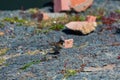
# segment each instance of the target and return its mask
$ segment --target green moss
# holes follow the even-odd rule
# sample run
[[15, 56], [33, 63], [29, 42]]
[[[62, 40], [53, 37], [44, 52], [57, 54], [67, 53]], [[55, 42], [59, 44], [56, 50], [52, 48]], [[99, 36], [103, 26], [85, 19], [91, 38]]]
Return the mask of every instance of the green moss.
[[43, 29], [41, 28], [46, 28], [53, 27], [57, 25], [60, 26], [57, 24], [65, 24], [67, 19], [63, 18], [65, 17], [60, 17], [58, 18], [53, 18], [46, 20], [41, 21], [38, 25], [38, 28]]
[[8, 63], [6, 63], [2, 65], [6, 66], [10, 66], [9, 65]]
[[103, 16], [99, 15], [96, 15], [96, 19], [99, 20], [101, 20]]
[[35, 60], [37, 61], [33, 61], [26, 64], [22, 67], [19, 69], [24, 70], [30, 67], [31, 65], [40, 63], [42, 61], [39, 60]]
[[80, 16], [79, 19], [81, 21], [85, 21], [86, 20], [85, 16]]
[[98, 21], [97, 23], [98, 25], [102, 25], [103, 24], [102, 21]]
[[46, 27], [49, 28], [49, 26], [51, 30], [59, 30], [64, 29], [64, 25], [71, 21], [82, 21], [86, 20], [86, 17], [82, 15], [81, 16], [79, 15], [67, 15], [67, 17], [63, 17], [53, 18], [48, 20], [44, 20], [39, 23], [38, 28], [39, 28], [41, 29]]
[[73, 76], [77, 74], [77, 71], [72, 69], [68, 70], [66, 70], [64, 76], [64, 78], [69, 78], [67, 77]]
[[64, 29], [64, 25], [60, 24], [56, 24], [54, 25], [49, 29], [54, 30], [60, 30]]
[[27, 54], [32, 55], [34, 55], [40, 52], [39, 50], [35, 50], [33, 51], [28, 51]]
[[0, 49], [0, 56], [5, 55], [9, 49], [7, 48], [3, 48], [5, 49]]
[[91, 15], [96, 16], [99, 21], [102, 17], [103, 15], [104, 17], [107, 13], [107, 10], [101, 7], [97, 7], [99, 8], [93, 8], [89, 9], [86, 11], [87, 15]]
[[44, 33], [45, 34], [51, 31], [52, 30], [47, 29], [43, 30], [45, 29], [35, 29], [34, 33], [37, 34]]
[[116, 10], [115, 11], [115, 12], [120, 14], [120, 9]]
[[86, 17], [82, 15], [83, 16], [78, 15], [74, 15], [74, 16], [69, 15], [69, 16], [68, 20], [71, 21], [85, 21], [86, 19]]
[[3, 28], [4, 27], [4, 23], [0, 22], [0, 28]]
[[38, 12], [40, 10], [37, 8], [30, 8], [28, 11], [28, 12], [33, 14]]
[[0, 65], [2, 65], [6, 60], [7, 59], [1, 58], [0, 59]]
[[1, 21], [6, 21], [12, 23], [17, 23], [24, 24], [28, 23], [28, 21], [23, 19], [19, 19], [18, 17], [13, 17], [11, 18], [7, 17], [5, 18]]

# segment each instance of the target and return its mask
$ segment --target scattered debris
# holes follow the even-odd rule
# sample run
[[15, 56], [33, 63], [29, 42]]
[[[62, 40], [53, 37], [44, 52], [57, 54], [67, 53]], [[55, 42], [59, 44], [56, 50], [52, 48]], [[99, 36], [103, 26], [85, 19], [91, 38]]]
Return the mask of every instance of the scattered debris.
[[84, 71], [87, 72], [99, 71], [104, 70], [113, 70], [113, 69], [115, 66], [115, 64], [108, 64], [108, 65], [101, 67], [86, 67], [85, 66]]
[[31, 72], [26, 72], [24, 75], [24, 76], [29, 77], [36, 77], [36, 74], [34, 74]]
[[73, 76], [80, 72], [84, 70], [84, 68], [86, 65], [87, 64], [82, 64], [80, 68], [78, 69], [67, 69], [66, 66], [67, 64], [65, 62], [64, 68], [66, 69], [61, 70], [60, 73], [61, 73], [65, 76], [64, 77], [63, 79], [67, 79], [68, 77]]
[[[0, 56], [3, 58], [7, 60], [8, 59], [12, 58], [19, 57], [21, 54], [10, 54], [12, 55], [6, 55]], [[22, 55], [26, 55], [24, 54], [22, 54]]]
[[120, 46], [120, 42], [114, 42], [112, 43], [105, 45], [107, 46]]
[[112, 17], [102, 17], [102, 20], [103, 24], [110, 25], [116, 22], [118, 20]]

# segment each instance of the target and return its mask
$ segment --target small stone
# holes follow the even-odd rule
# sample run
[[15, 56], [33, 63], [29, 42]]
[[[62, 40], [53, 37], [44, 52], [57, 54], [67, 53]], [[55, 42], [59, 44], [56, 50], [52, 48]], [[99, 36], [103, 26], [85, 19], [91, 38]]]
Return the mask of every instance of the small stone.
[[93, 1], [94, 0], [70, 0], [71, 4], [70, 7], [72, 8], [77, 12], [79, 12], [84, 11], [92, 5]]
[[65, 17], [66, 19], [67, 15], [66, 13], [42, 13], [43, 15], [43, 19], [41, 20], [48, 20], [54, 18]]
[[65, 25], [67, 28], [73, 30], [82, 32], [83, 34], [87, 34], [95, 30], [96, 24], [98, 23], [94, 22], [82, 21], [83, 22], [77, 21], [78, 22], [73, 21], [75, 22], [71, 22]]
[[96, 16], [88, 15], [86, 20], [89, 22], [96, 22]]
[[77, 6], [77, 5], [81, 4], [87, 0], [70, 0], [71, 2], [71, 7]]
[[94, 0], [54, 0], [54, 12], [67, 11], [71, 11], [69, 10], [73, 9], [77, 12], [85, 11], [86, 9], [92, 5], [93, 1]]
[[64, 47], [65, 48], [72, 48], [73, 46], [73, 39], [67, 39], [69, 40], [64, 40], [64, 45], [63, 43]]
[[95, 30], [95, 29], [97, 25], [96, 21], [96, 17], [91, 15], [88, 15], [86, 19], [86, 21], [77, 21], [71, 22], [65, 25], [68, 29], [79, 31], [83, 33], [83, 34], [87, 34]]
[[43, 15], [43, 20], [48, 20], [50, 18], [47, 13], [42, 13]]
[[54, 12], [67, 11], [71, 10], [70, 9], [69, 4], [70, 6], [70, 0], [54, 0]]

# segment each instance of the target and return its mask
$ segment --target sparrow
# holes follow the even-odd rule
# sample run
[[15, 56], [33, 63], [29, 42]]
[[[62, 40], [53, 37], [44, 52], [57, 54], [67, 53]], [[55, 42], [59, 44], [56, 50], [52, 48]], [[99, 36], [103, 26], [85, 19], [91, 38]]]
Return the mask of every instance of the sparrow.
[[53, 47], [51, 50], [53, 52], [49, 53], [55, 55], [59, 54], [59, 52], [63, 47], [64, 40], [61, 39], [57, 42], [53, 42], [49, 44]]

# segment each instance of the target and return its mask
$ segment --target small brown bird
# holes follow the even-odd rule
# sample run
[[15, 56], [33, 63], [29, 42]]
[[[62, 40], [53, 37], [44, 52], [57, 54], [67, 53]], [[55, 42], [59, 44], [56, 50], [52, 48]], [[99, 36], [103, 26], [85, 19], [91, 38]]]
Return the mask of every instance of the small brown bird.
[[49, 53], [52, 54], [56, 55], [60, 53], [59, 52], [63, 47], [64, 40], [60, 39], [58, 42], [54, 42], [49, 44], [54, 47], [52, 49], [53, 53]]

